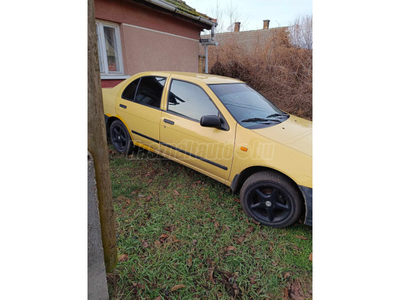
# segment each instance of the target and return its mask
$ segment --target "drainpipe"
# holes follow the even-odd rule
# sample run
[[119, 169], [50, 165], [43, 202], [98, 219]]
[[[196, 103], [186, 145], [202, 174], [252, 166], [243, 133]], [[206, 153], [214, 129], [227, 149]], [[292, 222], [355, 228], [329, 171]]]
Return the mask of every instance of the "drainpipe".
[[215, 26], [217, 25], [213, 25], [211, 31], [211, 38], [209, 39], [200, 39], [200, 43], [204, 46], [205, 50], [205, 74], [208, 74], [208, 46], [210, 45], [214, 45], [214, 46], [218, 45], [218, 42], [214, 41], [214, 34]]
[[208, 45], [204, 45], [205, 49], [205, 74], [208, 74]]

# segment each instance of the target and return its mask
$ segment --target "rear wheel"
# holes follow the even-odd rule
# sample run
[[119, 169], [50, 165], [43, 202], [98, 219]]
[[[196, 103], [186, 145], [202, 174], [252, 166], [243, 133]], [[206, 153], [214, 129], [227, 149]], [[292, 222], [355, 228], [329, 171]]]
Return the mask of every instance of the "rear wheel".
[[251, 175], [245, 182], [241, 189], [240, 198], [242, 207], [247, 215], [262, 224], [267, 226], [279, 228], [290, 226], [297, 221], [302, 210], [302, 198], [300, 193], [293, 184], [286, 177], [281, 174], [274, 172], [263, 171]]
[[112, 145], [113, 145], [117, 152], [126, 154], [130, 154], [132, 152], [133, 148], [133, 143], [131, 139], [130, 135], [124, 124], [119, 120], [116, 120], [111, 124], [110, 129], [110, 137]]

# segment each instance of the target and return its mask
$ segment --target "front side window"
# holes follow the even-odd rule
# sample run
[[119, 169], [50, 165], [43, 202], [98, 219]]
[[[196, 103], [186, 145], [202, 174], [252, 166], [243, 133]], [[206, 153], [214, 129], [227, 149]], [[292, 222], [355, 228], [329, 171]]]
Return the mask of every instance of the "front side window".
[[118, 25], [112, 23], [96, 21], [97, 38], [98, 42], [100, 73], [104, 75], [123, 74], [123, 67], [122, 58], [121, 43]]
[[203, 115], [218, 115], [219, 112], [209, 97], [203, 89], [198, 86], [194, 84], [178, 80], [172, 80], [168, 101], [168, 111], [175, 113], [194, 120], [199, 121]]

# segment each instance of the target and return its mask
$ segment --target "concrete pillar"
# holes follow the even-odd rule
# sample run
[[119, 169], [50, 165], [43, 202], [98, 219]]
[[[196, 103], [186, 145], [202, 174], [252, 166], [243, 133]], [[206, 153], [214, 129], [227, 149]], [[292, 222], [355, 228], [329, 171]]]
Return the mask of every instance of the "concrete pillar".
[[106, 276], [102, 240], [98, 205], [97, 190], [95, 176], [94, 163], [91, 155], [88, 151], [88, 300], [109, 300]]

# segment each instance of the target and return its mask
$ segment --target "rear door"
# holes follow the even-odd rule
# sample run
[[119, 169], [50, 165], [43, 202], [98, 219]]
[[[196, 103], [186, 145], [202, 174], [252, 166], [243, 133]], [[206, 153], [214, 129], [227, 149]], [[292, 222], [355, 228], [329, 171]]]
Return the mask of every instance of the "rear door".
[[[218, 179], [227, 179], [229, 175], [232, 161], [235, 131], [235, 126], [229, 127], [224, 118], [209, 96], [200, 85], [181, 80], [172, 78], [170, 84], [170, 90], [168, 96], [166, 109], [161, 113], [160, 134], [160, 149], [167, 154], [195, 168], [206, 172], [208, 176]], [[225, 121], [226, 129], [220, 129], [200, 126], [200, 118], [204, 115], [219, 115], [221, 119]]]
[[139, 143], [147, 149], [151, 148], [152, 149], [159, 150], [159, 126], [161, 118], [161, 108], [160, 110], [162, 96], [166, 80], [166, 77], [156, 76], [144, 76], [132, 81], [124, 90], [116, 103], [116, 110], [128, 127], [129, 130], [133, 137], [134, 141]]

